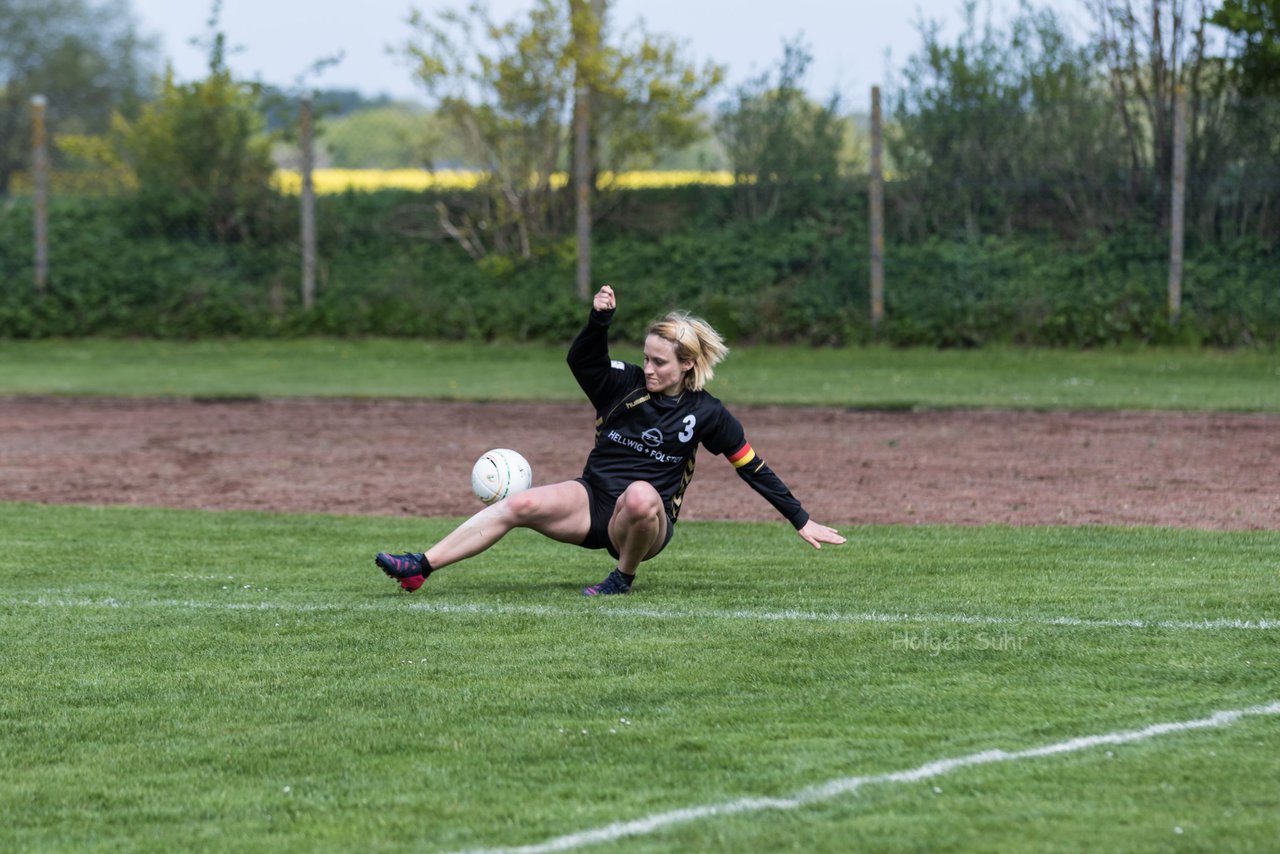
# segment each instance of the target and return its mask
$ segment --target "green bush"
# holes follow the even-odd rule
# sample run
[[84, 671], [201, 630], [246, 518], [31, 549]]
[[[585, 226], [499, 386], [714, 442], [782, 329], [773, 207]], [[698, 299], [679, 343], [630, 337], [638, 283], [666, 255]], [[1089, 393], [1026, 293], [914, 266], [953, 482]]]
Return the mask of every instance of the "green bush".
[[223, 241], [272, 239], [270, 228], [278, 198], [269, 188], [274, 167], [270, 154], [272, 138], [263, 132], [265, 119], [258, 109], [258, 87], [236, 81], [224, 64], [224, 35], [218, 32], [213, 36], [207, 78], [187, 84], [176, 83], [171, 71], [164, 77], [158, 96], [145, 106], [132, 125], [121, 123], [117, 131], [138, 178], [132, 213], [139, 226], [156, 234], [199, 235]]
[[[130, 199], [58, 200], [50, 208], [51, 282], [42, 297], [32, 287], [31, 210], [20, 201], [0, 210], [0, 336], [12, 338], [97, 335], [184, 338], [231, 336], [371, 335], [451, 340], [566, 341], [578, 330], [585, 309], [574, 293], [573, 244], [568, 240], [542, 247], [530, 261], [490, 255], [476, 263], [453, 244], [430, 239], [432, 199], [416, 193], [390, 192], [323, 197], [319, 204], [320, 248], [317, 302], [310, 313], [300, 308], [296, 202], [282, 204], [271, 231], [285, 237], [254, 242], [163, 236], [131, 230]], [[897, 345], [972, 347], [993, 343], [1087, 348], [1143, 343], [1275, 347], [1280, 339], [1280, 261], [1274, 252], [1250, 243], [1188, 248], [1182, 318], [1176, 329], [1166, 320], [1167, 244], [1141, 231], [1065, 243], [1025, 236], [909, 242], [894, 234], [886, 249], [886, 318], [875, 338]], [[703, 314], [733, 341], [835, 345], [873, 340], [868, 314], [869, 243], [859, 200], [825, 212], [824, 217], [747, 225], [722, 215], [732, 208], [731, 191], [705, 188], [645, 192], [618, 200], [594, 247], [595, 279], [618, 287], [626, 310], [618, 317], [619, 333], [635, 340], [650, 319], [676, 306]], [[629, 231], [619, 210], [646, 224]]]

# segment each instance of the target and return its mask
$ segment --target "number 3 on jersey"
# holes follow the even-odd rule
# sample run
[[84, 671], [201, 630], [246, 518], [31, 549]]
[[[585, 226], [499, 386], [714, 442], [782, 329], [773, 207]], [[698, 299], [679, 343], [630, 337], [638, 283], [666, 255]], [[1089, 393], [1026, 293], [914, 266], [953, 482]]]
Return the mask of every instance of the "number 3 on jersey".
[[682, 442], [688, 442], [692, 440], [697, 419], [695, 415], [688, 415], [683, 420], [686, 429], [678, 434], [678, 439]]

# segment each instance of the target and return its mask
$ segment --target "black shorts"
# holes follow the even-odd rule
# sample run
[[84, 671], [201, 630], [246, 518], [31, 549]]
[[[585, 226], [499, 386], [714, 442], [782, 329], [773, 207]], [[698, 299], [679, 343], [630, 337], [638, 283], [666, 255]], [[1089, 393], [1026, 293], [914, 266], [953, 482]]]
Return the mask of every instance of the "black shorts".
[[[584, 548], [593, 549], [606, 549], [614, 559], [619, 559], [619, 554], [608, 535], [608, 526], [615, 508], [616, 500], [597, 492], [584, 478], [575, 478], [586, 489], [590, 511], [590, 524], [587, 536], [579, 545]], [[674, 531], [674, 522], [669, 514], [667, 514], [667, 528], [662, 548], [664, 549], [673, 537]]]

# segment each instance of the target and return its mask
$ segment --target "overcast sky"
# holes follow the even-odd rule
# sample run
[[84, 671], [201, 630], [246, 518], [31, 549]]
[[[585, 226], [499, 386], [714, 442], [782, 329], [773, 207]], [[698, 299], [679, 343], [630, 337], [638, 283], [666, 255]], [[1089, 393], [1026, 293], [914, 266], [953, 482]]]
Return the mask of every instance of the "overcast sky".
[[[944, 35], [956, 36], [960, 31], [962, 0], [680, 0], [613, 0], [612, 23], [618, 29], [643, 18], [649, 31], [676, 37], [699, 65], [710, 60], [727, 66], [730, 85], [777, 65], [784, 39], [801, 34], [813, 54], [807, 82], [813, 96], [823, 98], [837, 89], [848, 106], [866, 102], [870, 86], [887, 82], [886, 68], [899, 69], [921, 44], [915, 23], [922, 18], [942, 22]], [[465, 8], [465, 0], [357, 0], [224, 0], [221, 21], [230, 45], [242, 49], [227, 62], [239, 77], [290, 87], [315, 60], [343, 52], [343, 62], [306, 82], [316, 88], [352, 88], [369, 95], [386, 94], [401, 98], [422, 99], [406, 61], [388, 55], [387, 46], [403, 44], [412, 34], [406, 20], [413, 5], [425, 12]], [[200, 79], [206, 70], [206, 51], [188, 44], [192, 37], [204, 35], [211, 5], [207, 0], [131, 0], [143, 32], [160, 36], [163, 53], [181, 81]], [[530, 10], [533, 0], [488, 0], [496, 19], [503, 22]], [[1014, 0], [990, 0], [995, 20], [1004, 21], [1015, 6]], [[1083, 24], [1078, 0], [1053, 3], [1078, 24]]]

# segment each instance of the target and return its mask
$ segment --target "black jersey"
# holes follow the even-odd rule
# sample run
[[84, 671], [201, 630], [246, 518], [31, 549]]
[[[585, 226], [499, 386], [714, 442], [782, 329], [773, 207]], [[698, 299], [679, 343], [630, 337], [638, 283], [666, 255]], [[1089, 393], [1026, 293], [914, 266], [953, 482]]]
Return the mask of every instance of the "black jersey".
[[593, 311], [586, 326], [571, 345], [566, 361], [597, 412], [595, 444], [586, 462], [583, 477], [593, 488], [615, 500], [633, 481], [646, 481], [656, 488], [672, 521], [678, 517], [686, 490], [693, 477], [698, 445], [704, 445], [710, 453], [727, 456], [743, 478], [799, 530], [810, 518], [800, 503], [750, 446], [741, 425], [717, 398], [704, 391], [686, 391], [678, 396], [652, 395], [646, 387], [641, 366], [609, 359], [607, 334], [614, 311]]

